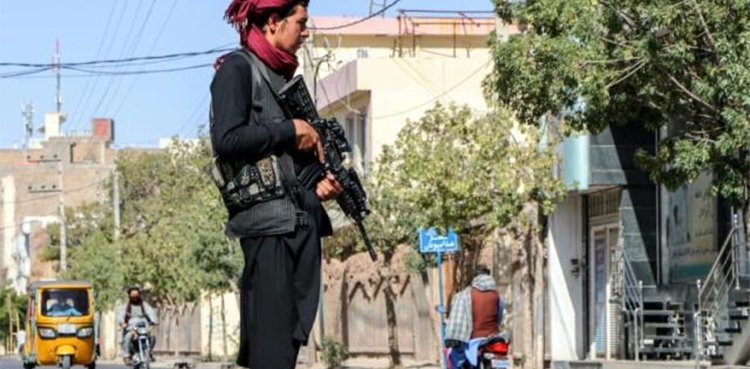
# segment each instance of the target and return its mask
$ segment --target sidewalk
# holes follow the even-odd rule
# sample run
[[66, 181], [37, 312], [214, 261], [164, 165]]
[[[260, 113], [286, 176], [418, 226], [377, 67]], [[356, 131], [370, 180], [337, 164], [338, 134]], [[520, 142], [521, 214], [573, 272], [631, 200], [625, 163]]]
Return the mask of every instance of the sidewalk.
[[[213, 362], [206, 362], [202, 361], [198, 358], [185, 358], [157, 357], [156, 361], [152, 363], [151, 367], [155, 369], [175, 369], [178, 364], [185, 363], [189, 364], [189, 369], [240, 369], [240, 367], [227, 365], [232, 363], [226, 363], [217, 361]], [[383, 369], [388, 368], [388, 359], [365, 359], [359, 358], [346, 361], [342, 369]], [[404, 362], [404, 368], [413, 369], [440, 369], [439, 365], [433, 363], [417, 362], [412, 362], [408, 360]], [[310, 365], [300, 362], [295, 369], [327, 369], [323, 363], [310, 364]], [[112, 360], [99, 359], [96, 363], [105, 364], [123, 364], [120, 358]]]

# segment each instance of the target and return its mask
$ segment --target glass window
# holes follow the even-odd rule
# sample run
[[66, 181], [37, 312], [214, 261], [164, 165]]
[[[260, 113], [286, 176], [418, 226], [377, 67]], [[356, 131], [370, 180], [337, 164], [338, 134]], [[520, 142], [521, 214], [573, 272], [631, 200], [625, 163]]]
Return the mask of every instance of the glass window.
[[89, 314], [89, 306], [88, 291], [85, 289], [47, 289], [42, 292], [42, 315], [52, 317], [84, 316]]

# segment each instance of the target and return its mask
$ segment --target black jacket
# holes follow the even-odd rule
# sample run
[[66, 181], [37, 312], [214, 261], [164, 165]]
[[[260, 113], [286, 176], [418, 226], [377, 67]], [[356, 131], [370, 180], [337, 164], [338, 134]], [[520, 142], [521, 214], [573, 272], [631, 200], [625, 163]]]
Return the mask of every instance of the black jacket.
[[[229, 161], [234, 160], [256, 161], [273, 154], [278, 156], [289, 155], [294, 162], [295, 173], [299, 171], [313, 156], [295, 151], [296, 140], [294, 124], [284, 113], [266, 81], [253, 81], [252, 69], [246, 58], [235, 52], [228, 55], [216, 73], [210, 87], [212, 100], [211, 140], [214, 152], [221, 160]], [[249, 209], [241, 211], [230, 211], [227, 229], [228, 234], [239, 237], [250, 236], [263, 236], [283, 234], [294, 231], [299, 222], [298, 218], [306, 215], [302, 212], [319, 212], [322, 219], [320, 230], [322, 236], [332, 234], [330, 221], [313, 191], [305, 191], [300, 188], [300, 192], [293, 201], [291, 193], [285, 198], [268, 201], [254, 205]], [[273, 88], [278, 91], [286, 81], [271, 69], [261, 66], [266, 70]], [[296, 178], [286, 179], [297, 183]]]

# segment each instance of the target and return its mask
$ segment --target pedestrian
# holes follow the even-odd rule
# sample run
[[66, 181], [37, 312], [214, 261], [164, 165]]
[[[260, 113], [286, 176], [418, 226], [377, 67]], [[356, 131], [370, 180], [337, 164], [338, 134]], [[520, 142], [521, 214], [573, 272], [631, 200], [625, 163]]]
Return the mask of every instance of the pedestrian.
[[240, 238], [245, 264], [241, 280], [241, 315], [238, 365], [255, 369], [295, 368], [299, 347], [307, 342], [317, 311], [320, 284], [321, 252], [320, 238], [332, 234], [331, 223], [320, 202], [336, 198], [342, 191], [340, 184], [330, 174], [320, 181], [315, 190], [305, 190], [296, 176], [306, 167], [323, 156], [321, 142], [317, 132], [309, 123], [286, 115], [275, 94], [294, 74], [298, 65], [296, 53], [309, 33], [307, 26], [307, 0], [233, 0], [224, 15], [239, 33], [240, 49], [217, 59], [217, 70], [211, 85], [211, 140], [215, 158], [214, 175], [228, 210], [227, 235]]

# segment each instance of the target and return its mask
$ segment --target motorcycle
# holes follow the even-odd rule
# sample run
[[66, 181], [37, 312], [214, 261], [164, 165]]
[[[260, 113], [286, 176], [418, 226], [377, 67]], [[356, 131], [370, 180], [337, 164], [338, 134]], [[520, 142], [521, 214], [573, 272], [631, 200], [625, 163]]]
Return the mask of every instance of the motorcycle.
[[128, 339], [131, 339], [131, 361], [130, 366], [134, 369], [150, 369], [151, 357], [151, 345], [150, 328], [148, 322], [144, 320], [141, 320], [130, 326], [128, 333]]
[[489, 338], [481, 345], [478, 352], [479, 354], [479, 369], [506, 369], [512, 367], [510, 360], [507, 358], [510, 344], [505, 335], [499, 335]]

